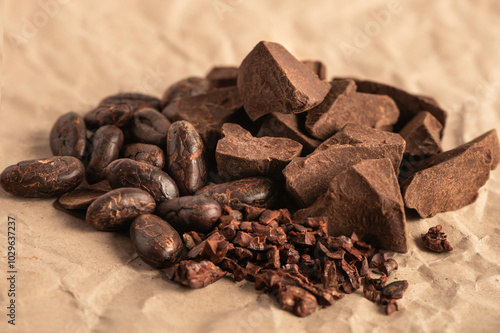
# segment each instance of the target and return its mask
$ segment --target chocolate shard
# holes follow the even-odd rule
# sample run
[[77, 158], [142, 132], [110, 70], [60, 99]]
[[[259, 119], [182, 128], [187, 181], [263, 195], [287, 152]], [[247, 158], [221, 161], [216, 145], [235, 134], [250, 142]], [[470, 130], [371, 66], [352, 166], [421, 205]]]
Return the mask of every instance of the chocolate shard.
[[302, 154], [309, 154], [322, 142], [315, 139], [302, 132], [300, 128], [299, 122], [295, 114], [271, 113], [265, 119], [256, 137], [285, 137], [299, 142], [303, 147]]
[[399, 111], [395, 103], [390, 97], [356, 92], [356, 85], [353, 80], [336, 80], [331, 82], [331, 89], [321, 104], [308, 111], [305, 124], [306, 128], [311, 135], [318, 139], [325, 140], [340, 130], [348, 123], [356, 123], [383, 130], [392, 130], [392, 125], [397, 122], [399, 115]]
[[415, 156], [424, 156], [433, 155], [441, 152], [441, 145], [440, 134], [443, 127], [441, 123], [430, 113], [426, 111], [422, 111], [415, 116], [412, 120], [407, 123], [399, 133], [406, 142], [405, 154]]
[[221, 130], [223, 125], [228, 119], [232, 115], [243, 106], [238, 91], [237, 87], [227, 87], [225, 88], [215, 89], [205, 94], [177, 98], [170, 102], [163, 110], [163, 114], [172, 122], [183, 120], [190, 122], [201, 136], [208, 148], [214, 148], [217, 141], [221, 135]]
[[303, 60], [302, 63], [308, 67], [311, 71], [317, 75], [319, 79], [324, 80], [326, 79], [326, 67], [323, 62], [315, 60]]
[[246, 130], [237, 124], [227, 123], [223, 125], [222, 132], [223, 138], [217, 142], [216, 157], [218, 171], [221, 176], [228, 176], [234, 179], [261, 175], [266, 176], [275, 176], [280, 175], [284, 167], [295, 157], [299, 156], [302, 149], [302, 145], [295, 141], [287, 138], [269, 137], [255, 138]]
[[321, 103], [329, 89], [329, 84], [320, 80], [309, 68], [294, 57], [280, 44], [262, 41], [250, 52], [240, 65], [237, 84], [247, 114], [253, 121], [270, 112], [291, 113], [300, 113], [308, 110]]
[[350, 166], [367, 159], [390, 158], [394, 169], [398, 171], [405, 147], [405, 141], [397, 134], [378, 130], [357, 124], [348, 124], [339, 132], [323, 143], [311, 154], [305, 157], [296, 157], [282, 170], [286, 180], [286, 187], [288, 192], [300, 206], [305, 207], [309, 206], [322, 194], [327, 190], [330, 180]]
[[313, 216], [326, 216], [328, 220], [328, 232], [333, 236], [350, 234], [354, 232], [361, 238], [375, 245], [391, 251], [402, 252], [408, 252], [408, 247], [405, 212], [403, 202], [394, 170], [390, 160], [385, 159], [367, 160], [359, 163], [338, 174], [330, 183], [328, 191], [315, 202], [311, 207], [300, 210], [294, 214], [293, 219], [298, 220]]
[[495, 131], [490, 131], [471, 141], [454, 149], [427, 158], [418, 171], [408, 178], [401, 186], [406, 207], [415, 209], [422, 218], [431, 217], [440, 212], [459, 209], [472, 203], [477, 199], [479, 188], [485, 184], [489, 177], [490, 171], [500, 153], [498, 139]]
[[210, 90], [210, 83], [208, 79], [196, 77], [188, 77], [177, 82], [168, 87], [164, 93], [161, 102], [161, 107], [164, 108], [173, 100], [180, 97], [193, 96], [205, 94]]
[[[429, 97], [409, 93], [403, 90], [383, 83], [365, 80], [353, 79], [356, 83], [358, 92], [365, 93], [390, 96], [394, 100], [400, 112], [399, 120], [394, 127], [394, 131], [398, 131], [416, 115], [423, 110], [430, 112], [444, 127], [446, 122], [447, 112], [439, 106], [435, 100]], [[343, 80], [341, 77], [335, 80]]]
[[216, 67], [212, 68], [210, 72], [207, 74], [206, 78], [209, 80], [211, 89], [227, 87], [236, 86], [237, 82], [238, 73], [239, 71], [238, 67], [232, 66], [227, 66], [225, 67]]

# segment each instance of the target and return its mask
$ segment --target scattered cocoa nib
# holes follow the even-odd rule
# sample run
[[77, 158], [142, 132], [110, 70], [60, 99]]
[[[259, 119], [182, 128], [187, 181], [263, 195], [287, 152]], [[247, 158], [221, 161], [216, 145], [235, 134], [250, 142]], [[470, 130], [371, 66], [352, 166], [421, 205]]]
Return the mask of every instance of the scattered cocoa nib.
[[398, 311], [398, 306], [396, 300], [390, 300], [388, 304], [385, 307], [385, 313], [388, 315], [390, 315], [395, 312]]
[[225, 272], [211, 262], [206, 260], [198, 262], [190, 260], [184, 260], [177, 264], [164, 270], [165, 274], [173, 281], [192, 288], [203, 288], [215, 282], [227, 274]]
[[406, 291], [408, 287], [408, 283], [405, 279], [400, 281], [396, 281], [389, 284], [384, 287], [381, 291], [380, 303], [383, 305], [387, 305], [390, 301], [391, 300], [400, 299], [402, 298], [405, 291]]
[[370, 283], [366, 283], [366, 280], [363, 287], [363, 291], [364, 297], [373, 302], [376, 303], [379, 301], [380, 297], [379, 292], [378, 294], [377, 290], [374, 285]]
[[426, 234], [422, 234], [421, 237], [423, 241], [425, 247], [432, 251], [437, 252], [441, 252], [452, 251], [453, 248], [447, 239], [447, 235], [442, 231], [442, 225], [438, 225], [434, 227], [431, 227]]
[[303, 317], [308, 316], [316, 310], [318, 304], [314, 295], [299, 287], [291, 286], [287, 286], [278, 292], [278, 300], [283, 309], [293, 312], [296, 316]]

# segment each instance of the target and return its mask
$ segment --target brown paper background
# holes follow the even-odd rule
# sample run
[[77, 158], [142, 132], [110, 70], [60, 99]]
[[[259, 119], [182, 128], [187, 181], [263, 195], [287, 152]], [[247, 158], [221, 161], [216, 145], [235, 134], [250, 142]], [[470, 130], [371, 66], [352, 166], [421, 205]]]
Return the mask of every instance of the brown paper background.
[[[0, 125], [0, 170], [21, 160], [51, 156], [47, 135], [57, 117], [71, 110], [84, 114], [107, 94], [133, 90], [158, 95], [170, 84], [189, 75], [203, 76], [214, 64], [238, 64], [259, 40], [279, 41], [300, 59], [322, 59], [328, 67], [328, 76], [357, 76], [383, 81], [419, 93], [434, 96], [450, 113], [443, 146], [450, 149], [492, 128], [500, 129], [500, 3], [496, 1], [271, 1], [257, 0], [155, 1], [130, 1], [24, 0], [1, 2], [3, 30], [1, 118]], [[397, 314], [387, 317], [359, 292], [349, 295], [334, 305], [301, 319], [279, 309], [269, 296], [257, 293], [251, 283], [233, 283], [228, 278], [201, 290], [186, 290], [168, 281], [137, 258], [126, 236], [94, 231], [82, 221], [53, 208], [53, 200], [15, 198], [0, 190], [0, 247], [1, 251], [0, 298], [0, 331], [33, 332], [414, 332], [499, 332], [500, 325], [500, 168], [480, 191], [478, 201], [463, 209], [423, 220], [409, 219], [410, 252], [394, 256], [401, 265], [394, 278], [409, 280], [410, 286]], [[6, 225], [8, 215], [17, 219], [17, 326], [7, 325]], [[435, 224], [442, 224], [455, 249], [451, 253], [435, 254], [422, 250], [419, 235]], [[373, 23], [378, 11], [396, 8], [382, 25]], [[368, 40], [356, 40], [356, 29], [371, 29]], [[352, 57], [346, 57], [341, 48], [347, 44], [357, 47]]]

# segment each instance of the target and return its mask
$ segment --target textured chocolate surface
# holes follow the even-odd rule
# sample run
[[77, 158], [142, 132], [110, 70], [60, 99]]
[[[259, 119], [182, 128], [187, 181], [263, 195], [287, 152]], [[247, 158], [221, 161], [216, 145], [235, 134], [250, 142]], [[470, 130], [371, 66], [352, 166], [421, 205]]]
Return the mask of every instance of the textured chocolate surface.
[[247, 113], [252, 120], [256, 120], [265, 114], [272, 112], [289, 113], [298, 113], [306, 111], [321, 103], [330, 88], [328, 83], [321, 81], [309, 68], [294, 57], [280, 44], [262, 41], [249, 53], [240, 65], [237, 85]]
[[303, 147], [302, 155], [311, 153], [314, 149], [318, 147], [321, 142], [309, 136], [302, 131], [297, 115], [293, 114], [273, 113], [267, 115], [256, 137], [263, 137], [267, 136], [272, 137], [285, 137], [291, 139], [300, 143]]
[[84, 180], [85, 170], [83, 163], [79, 159], [69, 156], [57, 156], [51, 158], [23, 161], [8, 167], [0, 174], [0, 183], [4, 190], [9, 193], [17, 196], [35, 198], [45, 198], [57, 196], [74, 189]]
[[237, 82], [238, 73], [239, 71], [238, 67], [230, 66], [224, 67], [215, 67], [210, 70], [206, 77], [210, 82], [210, 89], [226, 87], [236, 86]]
[[356, 123], [383, 130], [392, 130], [392, 125], [397, 122], [399, 115], [399, 111], [395, 103], [390, 97], [356, 92], [356, 85], [353, 80], [334, 80], [331, 84], [331, 88], [323, 102], [316, 107], [308, 111], [305, 125], [310, 134], [318, 139], [325, 140], [340, 130], [348, 123]]
[[430, 113], [426, 111], [421, 111], [407, 123], [399, 133], [406, 142], [405, 154], [422, 156], [431, 155], [441, 152], [441, 145], [440, 134], [443, 127], [441, 123]]
[[243, 106], [237, 87], [228, 87], [213, 90], [205, 94], [194, 96], [184, 97], [176, 99], [170, 103], [164, 108], [163, 113], [171, 122], [186, 120], [192, 124], [203, 139], [205, 144], [209, 148], [214, 148], [218, 139], [220, 138], [222, 125], [227, 121], [227, 119]]
[[311, 71], [317, 75], [319, 79], [324, 80], [326, 79], [326, 67], [324, 63], [320, 61], [316, 60], [303, 60], [302, 63], [308, 67]]
[[102, 231], [113, 231], [126, 229], [135, 218], [142, 214], [149, 214], [154, 212], [156, 205], [152, 196], [143, 190], [135, 188], [120, 188], [111, 191], [99, 197], [88, 207], [86, 215], [86, 221], [95, 228]]
[[309, 207], [298, 211], [293, 216], [293, 220], [303, 220], [309, 217], [315, 217], [324, 216], [328, 218], [328, 231], [331, 236], [347, 235], [354, 232], [363, 240], [391, 251], [408, 252], [408, 245], [405, 214], [403, 201], [392, 163], [388, 158], [363, 161], [349, 168], [332, 179], [329, 185], [328, 191]]
[[176, 183], [180, 191], [181, 195], [190, 195], [194, 193], [205, 185], [207, 180], [207, 169], [205, 157], [204, 146], [202, 139], [192, 124], [186, 121], [178, 121], [173, 123], [168, 132], [167, 147], [167, 160], [169, 173]]
[[472, 203], [477, 199], [479, 188], [485, 184], [489, 177], [490, 170], [493, 166], [495, 159], [499, 153], [496, 132], [490, 131], [468, 143], [451, 150], [430, 157], [421, 165], [420, 170], [408, 178], [402, 185], [402, 191], [406, 207], [415, 209], [421, 217], [430, 217], [440, 212], [459, 209]]
[[230, 123], [223, 124], [222, 132], [223, 138], [218, 141], [216, 152], [216, 158], [219, 174], [228, 176], [235, 179], [254, 176], [275, 176], [280, 175], [284, 167], [295, 157], [300, 155], [302, 148], [301, 144], [293, 140], [287, 138], [273, 137], [264, 137], [258, 138], [254, 137], [247, 131], [239, 125]]
[[306, 207], [313, 203], [317, 198], [327, 190], [330, 180], [335, 176], [349, 167], [363, 160], [387, 157], [391, 160], [394, 170], [398, 170], [405, 147], [405, 141], [397, 134], [378, 130], [357, 124], [348, 124], [339, 132], [323, 143], [311, 154], [305, 157], [294, 158], [283, 171], [286, 181], [286, 187], [288, 192], [300, 206]]
[[163, 268], [175, 262], [179, 257], [183, 249], [183, 243], [179, 234], [170, 224], [156, 215], [148, 214], [143, 214], [134, 219], [130, 227], [130, 234], [132, 245], [141, 259], [148, 264], [156, 268]]
[[82, 159], [87, 151], [86, 125], [82, 117], [72, 111], [59, 117], [53, 126], [50, 135], [50, 146], [53, 154], [61, 156], [71, 156]]

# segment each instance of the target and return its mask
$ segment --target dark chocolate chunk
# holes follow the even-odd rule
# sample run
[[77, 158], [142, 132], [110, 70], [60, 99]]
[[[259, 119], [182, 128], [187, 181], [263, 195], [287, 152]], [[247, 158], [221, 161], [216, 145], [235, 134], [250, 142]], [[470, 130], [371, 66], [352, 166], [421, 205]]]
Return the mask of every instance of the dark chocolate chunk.
[[199, 190], [196, 194], [210, 196], [222, 205], [229, 205], [231, 208], [239, 210], [243, 209], [247, 206], [254, 206], [267, 208], [273, 205], [278, 195], [278, 191], [274, 182], [268, 178], [258, 177], [253, 177], [220, 184], [215, 184], [209, 185]]
[[299, 113], [309, 110], [323, 101], [330, 87], [328, 83], [320, 80], [309, 68], [294, 57], [280, 44], [262, 41], [250, 52], [240, 65], [237, 84], [247, 114], [253, 121], [270, 112], [291, 113]]
[[136, 111], [142, 108], [152, 108], [160, 111], [160, 106], [161, 102], [158, 98], [153, 96], [140, 93], [119, 93], [107, 97], [102, 100], [99, 105], [112, 104], [116, 104], [123, 103], [131, 105], [133, 107], [133, 111]]
[[142, 108], [134, 113], [130, 128], [132, 134], [137, 142], [152, 144], [156, 145], [160, 147], [165, 147], [166, 142], [167, 132], [171, 124], [169, 120], [161, 113], [155, 109], [149, 108]]
[[401, 187], [406, 207], [415, 209], [421, 217], [428, 218], [440, 212], [459, 209], [472, 203], [477, 199], [479, 188], [485, 184], [489, 177], [490, 171], [496, 158], [500, 153], [498, 139], [494, 131], [485, 134], [457, 148], [427, 158], [417, 171], [404, 182]]
[[311, 71], [317, 75], [319, 79], [324, 80], [326, 79], [326, 67], [323, 62], [320, 61], [304, 60], [301, 62], [308, 67]]
[[297, 115], [293, 114], [273, 113], [267, 115], [256, 137], [285, 137], [298, 142], [303, 146], [303, 154], [309, 154], [321, 143], [320, 141], [310, 137], [307, 134], [303, 133], [299, 126]]
[[394, 130], [398, 131], [402, 129], [406, 123], [410, 121], [415, 115], [424, 110], [430, 112], [444, 127], [447, 116], [447, 112], [441, 108], [435, 100], [429, 97], [411, 94], [401, 89], [385, 84], [373, 81], [353, 79], [357, 86], [357, 91], [361, 93], [365, 93], [390, 96], [394, 100], [400, 112], [398, 123], [394, 126]]
[[176, 230], [167, 222], [155, 215], [149, 214], [145, 214], [137, 217], [132, 223], [130, 227], [130, 235], [133, 246], [139, 256], [143, 261], [156, 268], [163, 268], [173, 263], [179, 258], [183, 248], [182, 240]]
[[291, 312], [300, 317], [304, 317], [309, 315], [315, 311], [318, 304], [315, 296], [303, 289], [299, 287], [293, 286], [287, 286], [278, 292], [278, 300], [283, 309], [287, 310]]
[[91, 158], [87, 167], [86, 174], [86, 179], [88, 183], [95, 183], [105, 179], [105, 168], [113, 161], [119, 157], [119, 153], [124, 140], [123, 132], [117, 127], [113, 125], [107, 125], [99, 128], [95, 133], [92, 139], [92, 149]]
[[378, 130], [357, 124], [348, 124], [339, 132], [328, 140], [324, 142], [311, 154], [305, 157], [296, 157], [282, 170], [286, 180], [287, 191], [301, 207], [308, 207], [322, 194], [327, 190], [329, 182], [338, 174], [353, 165], [367, 159], [390, 158], [394, 169], [398, 171], [405, 146], [404, 140], [397, 134]]
[[303, 146], [297, 142], [287, 138], [269, 137], [255, 138], [247, 131], [237, 124], [225, 123], [222, 129], [223, 138], [217, 142], [216, 157], [218, 171], [220, 175], [235, 179], [254, 176], [278, 176], [286, 165], [295, 157], [299, 156]]
[[316, 107], [308, 111], [305, 125], [310, 134], [318, 139], [325, 140], [340, 130], [348, 123], [355, 123], [382, 130], [392, 130], [392, 125], [396, 123], [399, 115], [399, 111], [394, 101], [389, 97], [360, 93], [356, 92], [356, 85], [353, 80], [338, 80], [332, 82], [330, 91], [323, 102]]
[[405, 154], [417, 156], [425, 156], [437, 154], [441, 151], [441, 145], [440, 134], [443, 126], [432, 114], [426, 111], [422, 111], [416, 115], [413, 119], [408, 122], [399, 133], [402, 136], [406, 143]]
[[158, 205], [157, 214], [167, 221], [179, 232], [194, 231], [205, 233], [212, 231], [220, 217], [222, 212], [219, 203], [210, 197], [200, 195], [186, 196], [178, 198], [173, 198]]
[[228, 66], [230, 67], [216, 67], [212, 68], [210, 72], [208, 73], [206, 77], [210, 82], [210, 89], [228, 87], [232, 86], [236, 86], [237, 82], [238, 72], [239, 72], [238, 67]]
[[161, 103], [162, 109], [166, 107], [170, 102], [177, 98], [190, 96], [194, 96], [203, 94], [207, 93], [210, 89], [209, 79], [194, 77], [188, 77], [190, 78], [183, 79], [173, 84], [164, 92]]
[[447, 239], [447, 235], [442, 231], [442, 225], [436, 225], [435, 227], [431, 227], [426, 234], [422, 234], [421, 237], [425, 247], [430, 250], [436, 252], [441, 252], [452, 251], [453, 248]]
[[151, 144], [137, 143], [127, 145], [123, 148], [122, 157], [140, 162], [146, 163], [156, 167], [163, 170], [165, 163], [165, 158], [163, 150], [159, 147]]
[[140, 189], [132, 188], [121, 188], [110, 191], [98, 198], [88, 207], [86, 215], [86, 221], [95, 228], [102, 231], [112, 231], [126, 229], [135, 218], [142, 214], [150, 214], [154, 212], [156, 205], [152, 196], [147, 192]]
[[330, 234], [335, 236], [356, 233], [361, 238], [392, 251], [401, 252], [408, 252], [408, 246], [404, 206], [399, 187], [390, 159], [367, 160], [354, 165], [336, 176], [331, 182], [327, 193], [320, 197], [311, 207], [300, 210], [294, 214], [293, 218], [299, 220], [314, 216], [326, 216], [328, 220], [328, 229]]
[[205, 94], [194, 96], [183, 97], [176, 99], [170, 103], [164, 108], [163, 113], [171, 122], [186, 120], [192, 124], [203, 139], [205, 144], [209, 150], [215, 147], [216, 141], [220, 138], [222, 126], [228, 119], [232, 115], [243, 106], [237, 87], [227, 87], [225, 88], [215, 89]]
[[83, 163], [77, 158], [70, 156], [58, 156], [50, 158], [23, 161], [5, 168], [0, 176], [0, 183], [4, 190], [9, 193], [18, 196], [30, 198], [43, 198], [54, 197], [70, 191], [76, 188], [84, 180], [85, 169]]
[[200, 136], [192, 124], [186, 121], [178, 121], [173, 123], [168, 132], [167, 146], [168, 168], [170, 174], [177, 184], [181, 195], [192, 195], [206, 184], [207, 178], [207, 170], [203, 142]]
[[50, 146], [53, 154], [57, 156], [71, 156], [82, 159], [87, 151], [86, 125], [82, 117], [72, 111], [59, 117], [53, 126], [50, 135]]
[[58, 202], [63, 208], [72, 210], [75, 209], [86, 209], [94, 200], [112, 190], [107, 180], [91, 185], [86, 186], [82, 186], [70, 192], [68, 192], [59, 197]]
[[183, 260], [178, 264], [164, 270], [167, 277], [176, 282], [191, 288], [203, 288], [217, 281], [227, 274], [211, 262], [206, 260], [198, 262], [190, 260]]
[[169, 175], [161, 170], [149, 164], [128, 159], [118, 159], [109, 164], [106, 170], [106, 177], [113, 188], [126, 187], [131, 187], [140, 188], [148, 192], [159, 202], [178, 197], [179, 195], [178, 189], [175, 183]]

